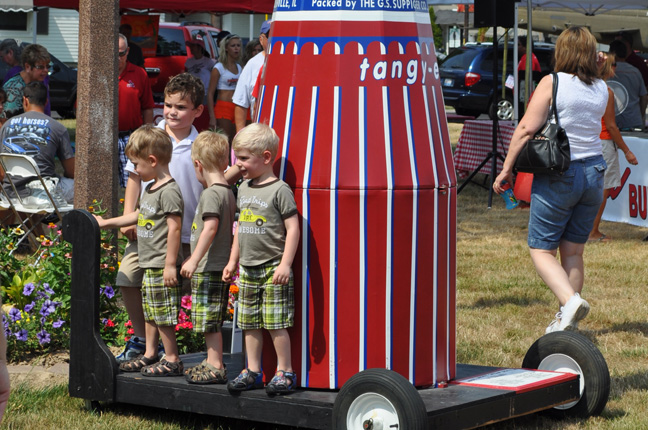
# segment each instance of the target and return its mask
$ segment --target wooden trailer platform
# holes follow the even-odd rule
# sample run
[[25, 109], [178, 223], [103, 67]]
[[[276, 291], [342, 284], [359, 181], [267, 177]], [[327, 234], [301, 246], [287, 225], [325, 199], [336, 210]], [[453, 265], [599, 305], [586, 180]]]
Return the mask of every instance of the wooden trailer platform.
[[[189, 384], [182, 377], [150, 378], [136, 373], [118, 373], [115, 378], [115, 402], [160, 407], [166, 409], [186, 411], [209, 415], [270, 423], [312, 429], [331, 429], [333, 407], [337, 396], [337, 391], [306, 389], [298, 389], [290, 395], [270, 397], [262, 390], [253, 390], [232, 396], [223, 385], [208, 385], [204, 386]], [[457, 429], [471, 428], [535, 412], [578, 398], [578, 377], [570, 374], [563, 382], [518, 394], [513, 390], [484, 388], [451, 384], [446, 388], [418, 389], [427, 411], [430, 428]], [[499, 370], [495, 368], [459, 364], [457, 371], [460, 379]], [[225, 357], [230, 379], [236, 376], [242, 368], [243, 357], [239, 354]], [[196, 365], [204, 358], [203, 353], [183, 356], [184, 365]]]
[[[82, 398], [90, 403], [103, 402], [117, 402], [291, 426], [316, 429], [329, 429], [333, 427], [334, 407], [339, 396], [349, 395], [344, 390], [299, 389], [288, 395], [269, 397], [264, 390], [253, 390], [234, 395], [228, 392], [225, 385], [191, 385], [181, 377], [152, 378], [136, 373], [120, 373], [115, 359], [101, 338], [99, 328], [99, 229], [93, 217], [88, 212], [76, 210], [64, 217], [63, 232], [65, 239], [73, 244], [71, 303], [71, 334], [69, 392], [72, 397]], [[507, 372], [497, 368], [460, 364], [457, 367], [457, 378], [444, 388], [423, 388], [415, 390], [401, 375], [382, 369], [403, 380], [405, 386], [419, 395], [425, 407], [430, 428], [458, 429], [476, 427], [549, 408], [579, 399], [579, 375], [568, 373], [552, 373], [540, 382], [522, 378], [522, 383], [508, 388], [493, 382], [489, 376]], [[243, 354], [224, 354], [229, 378], [234, 378], [244, 366]], [[185, 367], [197, 364], [205, 357], [204, 352], [182, 356]], [[520, 373], [535, 374], [543, 372], [510, 369], [514, 381]], [[465, 380], [486, 374], [486, 380]]]

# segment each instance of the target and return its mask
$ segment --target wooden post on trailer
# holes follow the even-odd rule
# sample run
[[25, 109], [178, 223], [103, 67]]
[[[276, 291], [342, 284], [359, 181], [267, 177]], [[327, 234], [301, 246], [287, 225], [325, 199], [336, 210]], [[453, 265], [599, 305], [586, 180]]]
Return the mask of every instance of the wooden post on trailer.
[[79, 5], [79, 52], [78, 97], [75, 170], [75, 208], [85, 208], [92, 204], [94, 199], [102, 202], [102, 206], [108, 209], [108, 216], [118, 216], [118, 181], [117, 168], [118, 158], [117, 147], [118, 75], [117, 40], [119, 16], [119, 0], [80, 0]]
[[114, 357], [101, 338], [99, 324], [99, 290], [100, 232], [97, 222], [91, 214], [83, 210], [74, 210], [63, 218], [63, 238], [72, 244], [73, 250], [71, 269], [71, 331], [70, 346], [69, 391], [70, 396], [96, 401], [112, 401], [114, 397], [115, 377], [118, 371], [118, 365]]

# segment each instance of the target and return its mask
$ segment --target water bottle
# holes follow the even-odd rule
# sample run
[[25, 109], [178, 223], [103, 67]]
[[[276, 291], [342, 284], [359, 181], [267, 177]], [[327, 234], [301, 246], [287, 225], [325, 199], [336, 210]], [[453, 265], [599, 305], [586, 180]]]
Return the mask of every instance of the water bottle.
[[510, 185], [505, 180], [502, 184], [502, 187], [505, 191], [501, 194], [505, 202], [506, 206], [508, 210], [516, 208], [519, 204]]

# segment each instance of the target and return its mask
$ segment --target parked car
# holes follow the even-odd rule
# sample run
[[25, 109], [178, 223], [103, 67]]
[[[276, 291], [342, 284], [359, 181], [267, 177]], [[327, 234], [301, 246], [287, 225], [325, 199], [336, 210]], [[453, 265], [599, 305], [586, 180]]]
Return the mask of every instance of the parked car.
[[[76, 114], [77, 76], [77, 69], [68, 66], [50, 53], [49, 82], [49, 98], [51, 107], [51, 111], [56, 111], [62, 118], [74, 118]], [[0, 61], [0, 78], [4, 83], [4, 77], [9, 68], [4, 62]], [[22, 48], [30, 44], [23, 41]]]
[[[445, 104], [454, 108], [457, 114], [469, 116], [478, 116], [485, 112], [493, 119], [496, 114], [499, 120], [513, 120], [513, 91], [507, 87], [504, 97], [501, 96], [502, 82], [503, 58], [504, 50], [501, 44], [498, 50], [498, 61], [499, 71], [497, 80], [498, 84], [497, 95], [493, 94], [493, 44], [467, 44], [459, 48], [454, 49], [445, 59], [440, 62], [440, 76]], [[553, 44], [540, 43], [535, 46], [533, 53], [537, 56], [542, 72], [534, 74], [534, 80], [538, 81], [552, 70]], [[517, 70], [517, 65], [513, 65], [513, 45], [509, 44], [507, 55], [506, 75], [513, 75]]]
[[191, 55], [190, 51], [185, 44], [196, 35], [200, 35], [205, 43], [206, 50], [211, 58], [218, 58], [218, 49], [216, 39], [220, 30], [205, 23], [193, 22], [184, 22], [182, 23], [160, 23], [157, 43], [156, 56], [145, 58], [145, 67], [149, 76], [153, 92], [159, 94], [163, 93], [165, 85], [171, 77], [183, 72], [185, 62]]
[[56, 112], [63, 118], [76, 118], [77, 96], [77, 69], [68, 66], [57, 58], [50, 54], [51, 59], [50, 68], [49, 94], [50, 100], [51, 110]]

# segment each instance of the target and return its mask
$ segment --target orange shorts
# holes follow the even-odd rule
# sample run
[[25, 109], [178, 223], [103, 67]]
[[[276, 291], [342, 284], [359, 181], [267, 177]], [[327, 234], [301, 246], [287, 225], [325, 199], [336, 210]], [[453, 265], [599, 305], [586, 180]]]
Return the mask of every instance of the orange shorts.
[[233, 124], [235, 120], [234, 115], [235, 105], [233, 102], [229, 102], [220, 100], [218, 100], [214, 108], [215, 119], [225, 119], [230, 120]]

